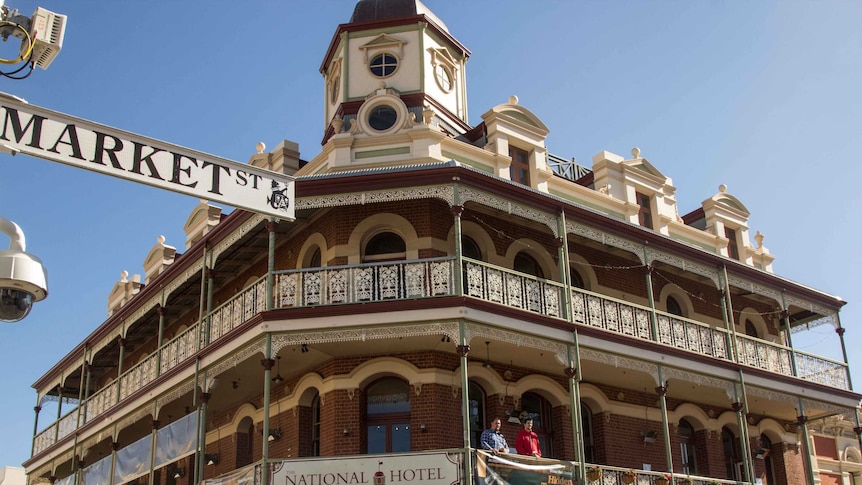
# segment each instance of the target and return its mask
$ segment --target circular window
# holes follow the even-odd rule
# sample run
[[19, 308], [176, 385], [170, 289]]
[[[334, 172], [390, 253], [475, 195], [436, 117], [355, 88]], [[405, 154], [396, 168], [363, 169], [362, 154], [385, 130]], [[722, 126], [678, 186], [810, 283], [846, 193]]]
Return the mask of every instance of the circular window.
[[398, 62], [395, 56], [388, 54], [380, 54], [373, 58], [370, 64], [370, 69], [373, 75], [380, 77], [385, 77], [390, 75], [396, 71]]
[[330, 83], [330, 103], [334, 103], [337, 101], [340, 89], [340, 76], [335, 76]]
[[447, 93], [451, 91], [453, 87], [453, 75], [451, 69], [447, 66], [441, 64], [437, 64], [434, 68], [434, 74], [435, 80], [440, 89]]
[[378, 131], [384, 131], [394, 126], [397, 120], [398, 114], [396, 110], [392, 106], [386, 105], [383, 105], [373, 108], [368, 116], [368, 123], [371, 128]]

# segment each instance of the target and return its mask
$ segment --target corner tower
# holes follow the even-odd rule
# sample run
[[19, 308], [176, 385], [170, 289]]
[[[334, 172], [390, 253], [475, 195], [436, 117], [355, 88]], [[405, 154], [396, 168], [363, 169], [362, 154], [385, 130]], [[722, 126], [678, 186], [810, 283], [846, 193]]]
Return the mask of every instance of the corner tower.
[[360, 129], [369, 134], [386, 134], [398, 129], [398, 125], [411, 122], [408, 118], [422, 119], [424, 108], [429, 107], [435, 112], [434, 121], [440, 129], [456, 137], [468, 130], [465, 67], [470, 52], [450, 34], [445, 24], [418, 0], [359, 0], [349, 23], [339, 25], [319, 69], [325, 80], [324, 143], [334, 134], [332, 120], [340, 119], [352, 130]]

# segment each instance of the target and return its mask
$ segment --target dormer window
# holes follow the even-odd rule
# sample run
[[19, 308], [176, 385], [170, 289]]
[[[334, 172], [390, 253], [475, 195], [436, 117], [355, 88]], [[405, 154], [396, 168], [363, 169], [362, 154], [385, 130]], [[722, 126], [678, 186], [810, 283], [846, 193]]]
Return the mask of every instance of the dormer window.
[[529, 174], [529, 155], [527, 151], [509, 145], [509, 155], [512, 159], [510, 167], [510, 180], [526, 185], [530, 185]]
[[398, 65], [398, 61], [395, 56], [387, 53], [377, 55], [373, 58], [369, 65], [370, 70], [372, 74], [378, 77], [387, 77], [394, 73]]
[[636, 199], [639, 207], [638, 214], [638, 220], [640, 225], [649, 229], [653, 229], [654, 228], [653, 224], [650, 197], [640, 192], [636, 192]]
[[733, 259], [738, 260], [740, 259], [738, 245], [737, 240], [736, 231], [725, 226], [724, 230], [725, 236], [728, 240], [728, 247], [727, 245], [728, 256]]

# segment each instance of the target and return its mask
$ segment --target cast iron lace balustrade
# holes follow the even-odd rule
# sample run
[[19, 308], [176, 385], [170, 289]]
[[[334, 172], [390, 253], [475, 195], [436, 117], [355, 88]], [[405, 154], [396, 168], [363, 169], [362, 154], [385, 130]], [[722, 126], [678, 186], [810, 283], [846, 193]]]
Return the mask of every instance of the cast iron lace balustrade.
[[[427, 298], [455, 295], [454, 257], [314, 268], [274, 272], [274, 308], [285, 308]], [[79, 420], [77, 408], [72, 410], [37, 434], [34, 440], [34, 455], [46, 449], [152, 382], [160, 375], [191, 360], [198, 350], [217, 341], [254, 316], [266, 310], [266, 275], [206, 315], [204, 319], [164, 344], [155, 352], [91, 395], [87, 400]], [[651, 308], [571, 287], [573, 322], [640, 339], [655, 341], [665, 345], [723, 360], [731, 359], [725, 329], [656, 310], [658, 336], [652, 335]], [[471, 259], [463, 258], [463, 282], [466, 296], [563, 319], [566, 286], [560, 283], [534, 277]], [[782, 345], [737, 334], [736, 339], [741, 364], [792, 377], [791, 352], [795, 360], [799, 378], [840, 389], [849, 389], [848, 368], [846, 364], [791, 349]]]
[[354, 266], [341, 266], [283, 271], [275, 272], [274, 298], [276, 308], [282, 308], [367, 302], [400, 300], [454, 295], [453, 271], [455, 258], [435, 258], [426, 260], [373, 263]]

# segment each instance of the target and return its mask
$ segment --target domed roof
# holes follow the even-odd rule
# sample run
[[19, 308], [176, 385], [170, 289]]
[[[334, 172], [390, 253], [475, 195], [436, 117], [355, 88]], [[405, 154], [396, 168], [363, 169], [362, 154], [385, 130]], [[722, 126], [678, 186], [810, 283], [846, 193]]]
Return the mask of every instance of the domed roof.
[[419, 0], [360, 0], [356, 5], [350, 21], [352, 23], [371, 21], [377, 21], [386, 19], [424, 15], [434, 22], [441, 29], [448, 33], [448, 29], [444, 23]]

